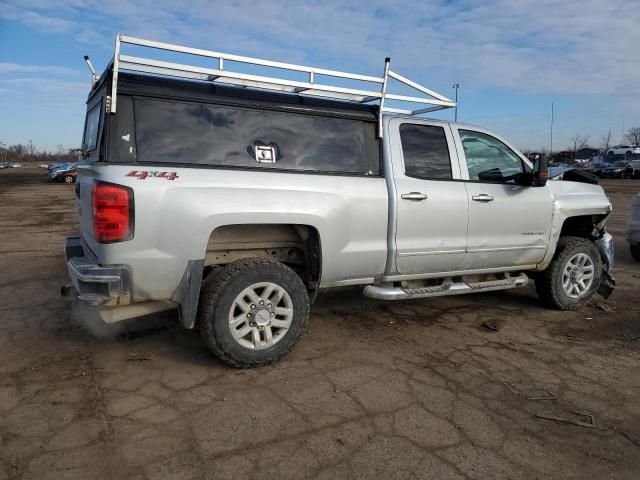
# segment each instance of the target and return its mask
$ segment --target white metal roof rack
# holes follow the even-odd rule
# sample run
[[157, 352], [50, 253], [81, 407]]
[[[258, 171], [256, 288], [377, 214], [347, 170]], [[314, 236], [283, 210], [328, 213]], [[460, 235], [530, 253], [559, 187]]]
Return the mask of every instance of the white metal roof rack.
[[[397, 113], [414, 115], [454, 107], [455, 102], [427, 88], [396, 73], [390, 69], [390, 58], [385, 59], [383, 76], [379, 77], [338, 71], [260, 59], [164, 43], [118, 34], [115, 41], [110, 112], [115, 114], [117, 106], [118, 73], [122, 70], [193, 79], [307, 95], [359, 103], [380, 102], [379, 134], [382, 135], [382, 112]], [[202, 67], [181, 63], [175, 63], [121, 54], [121, 44], [130, 45], [217, 59], [217, 68]], [[306, 80], [300, 81], [238, 72], [226, 69], [225, 60], [261, 67], [271, 67], [288, 73], [295, 72], [306, 74]], [[333, 85], [317, 81], [316, 76], [327, 77], [370, 84], [371, 88], [360, 89]], [[388, 92], [388, 83], [389, 77], [416, 91], [418, 96], [408, 96]], [[387, 100], [402, 102], [407, 105], [418, 104], [423, 108], [395, 108], [384, 105]]]

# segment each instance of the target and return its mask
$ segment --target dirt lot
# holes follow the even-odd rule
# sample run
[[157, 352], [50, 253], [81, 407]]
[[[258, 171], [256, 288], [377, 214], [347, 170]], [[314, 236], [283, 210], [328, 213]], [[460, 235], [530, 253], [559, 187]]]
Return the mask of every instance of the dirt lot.
[[[640, 265], [632, 261], [622, 237], [630, 198], [640, 187], [640, 181], [603, 181], [616, 210], [609, 225], [616, 237], [618, 289], [610, 299], [575, 313], [548, 310], [540, 306], [532, 289], [398, 303], [375, 302], [362, 297], [358, 288], [321, 294], [314, 307], [309, 330], [289, 358], [275, 366], [249, 371], [237, 371], [218, 362], [202, 345], [198, 333], [182, 329], [170, 314], [94, 335], [81, 324], [88, 315], [58, 296], [59, 286], [67, 281], [62, 252], [64, 237], [76, 229], [72, 186], [46, 183], [44, 171], [27, 168], [0, 171], [0, 478], [136, 478], [260, 478], [456, 479], [461, 478], [639, 479], [640, 472]], [[497, 331], [482, 326], [488, 321]]]

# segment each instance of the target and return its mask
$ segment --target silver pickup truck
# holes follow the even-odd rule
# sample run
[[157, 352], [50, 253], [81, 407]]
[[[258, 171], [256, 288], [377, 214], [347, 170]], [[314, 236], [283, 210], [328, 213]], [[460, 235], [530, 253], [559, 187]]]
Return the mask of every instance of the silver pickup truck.
[[[476, 126], [422, 118], [416, 114], [455, 105], [450, 100], [390, 70], [388, 58], [381, 78], [240, 57], [118, 35], [114, 60], [95, 80], [88, 99], [83, 141], [84, 159], [75, 188], [81, 233], [66, 240], [67, 265], [78, 299], [94, 305], [106, 323], [177, 307], [183, 326], [199, 329], [208, 348], [231, 366], [246, 367], [263, 365], [281, 359], [300, 338], [319, 288], [362, 285], [366, 296], [380, 300], [399, 300], [525, 287], [531, 277], [543, 303], [568, 311], [586, 304], [597, 291], [606, 296], [612, 292], [613, 243], [604, 226], [612, 207], [602, 188], [590, 176], [565, 171], [564, 180], [549, 180], [543, 159], [534, 167], [513, 145], [495, 133]], [[119, 50], [129, 44], [216, 59], [215, 68], [127, 56]], [[295, 71], [309, 76], [302, 81], [230, 71], [224, 60]], [[379, 84], [380, 90], [369, 91], [317, 82], [321, 75]], [[417, 97], [389, 93], [390, 78], [402, 82], [424, 95]], [[392, 101], [425, 103], [430, 108], [407, 111], [388, 106]]]

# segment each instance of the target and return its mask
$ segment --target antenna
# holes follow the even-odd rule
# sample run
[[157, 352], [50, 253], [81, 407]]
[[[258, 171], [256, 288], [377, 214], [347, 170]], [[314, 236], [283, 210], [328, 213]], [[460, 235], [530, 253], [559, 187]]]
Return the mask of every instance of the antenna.
[[95, 85], [99, 78], [93, 65], [88, 55], [84, 55], [84, 59], [87, 64], [90, 71], [92, 75], [92, 85]]

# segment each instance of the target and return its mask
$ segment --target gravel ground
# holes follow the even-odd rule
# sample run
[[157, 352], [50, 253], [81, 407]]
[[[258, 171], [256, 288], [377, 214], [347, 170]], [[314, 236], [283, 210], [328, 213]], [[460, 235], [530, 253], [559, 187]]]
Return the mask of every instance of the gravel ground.
[[558, 312], [541, 307], [532, 289], [393, 303], [374, 302], [362, 296], [359, 289], [334, 290], [320, 295], [313, 309], [308, 332], [289, 357], [275, 366], [246, 371], [233, 370], [221, 363], [204, 348], [197, 333], [182, 329], [170, 313], [108, 328], [88, 321], [92, 315], [58, 296], [60, 285], [68, 281], [61, 249], [65, 236], [74, 232], [73, 186], [46, 183], [44, 171], [28, 167], [0, 172], [0, 480], [17, 478], [282, 479], [286, 478], [367, 479], [639, 479], [640, 466], [640, 265], [632, 260], [623, 238], [628, 205], [640, 181], [602, 181], [616, 209], [608, 225], [615, 236], [618, 289], [607, 302], [600, 299], [580, 312]]

